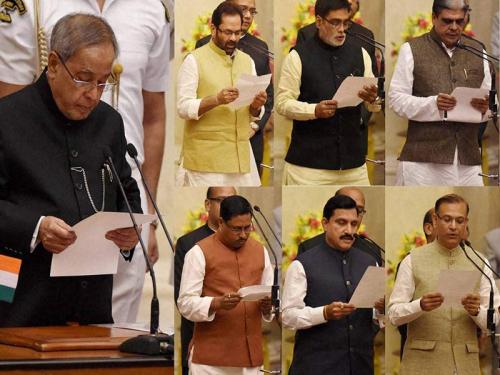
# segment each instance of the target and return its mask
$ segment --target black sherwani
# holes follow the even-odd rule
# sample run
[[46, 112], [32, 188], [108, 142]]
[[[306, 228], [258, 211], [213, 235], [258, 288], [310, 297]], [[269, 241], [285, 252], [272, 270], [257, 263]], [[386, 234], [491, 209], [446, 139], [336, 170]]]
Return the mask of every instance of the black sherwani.
[[112, 322], [111, 309], [112, 275], [49, 278], [52, 254], [44, 249], [41, 243], [31, 252], [30, 245], [35, 228], [41, 216], [55, 216], [72, 225], [95, 213], [90, 202], [81, 168], [84, 169], [90, 194], [97, 208], [101, 210], [104, 182], [105, 190], [105, 202], [104, 211], [126, 211], [126, 206], [115, 178], [111, 177], [105, 165], [106, 156], [111, 156], [119, 174], [134, 213], [141, 212], [139, 191], [128, 164], [125, 159], [126, 143], [122, 119], [118, 113], [101, 101], [86, 120], [70, 121], [58, 110], [44, 72], [37, 82], [14, 94], [0, 100], [0, 242], [15, 252], [23, 260], [13, 304], [0, 302], [0, 326], [25, 326], [62, 325], [69, 321], [74, 321], [84, 324]]
[[[198, 242], [214, 233], [207, 224], [206, 224], [179, 238], [176, 243], [175, 250], [174, 289], [175, 303], [179, 297], [179, 292], [182, 273], [184, 263], [184, 259], [188, 251]], [[187, 375], [189, 371], [188, 366], [188, 347], [193, 335], [194, 327], [194, 323], [181, 316], [181, 342], [182, 350], [181, 355], [182, 359], [183, 375]]]

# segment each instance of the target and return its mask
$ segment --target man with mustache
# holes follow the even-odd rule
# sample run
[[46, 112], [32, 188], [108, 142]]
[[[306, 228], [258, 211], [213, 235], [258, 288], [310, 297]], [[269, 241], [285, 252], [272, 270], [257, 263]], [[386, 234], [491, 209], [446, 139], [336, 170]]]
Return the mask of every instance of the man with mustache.
[[[408, 330], [401, 365], [401, 374], [447, 374], [474, 375], [480, 373], [477, 334], [478, 327], [485, 330], [490, 288], [489, 282], [474, 266], [468, 259], [459, 245], [466, 235], [469, 207], [464, 198], [455, 194], [449, 194], [439, 198], [435, 204], [433, 217], [433, 229], [436, 237], [433, 242], [413, 250], [401, 263], [389, 304], [388, 313], [391, 323], [397, 326], [408, 323]], [[444, 301], [442, 294], [436, 292], [439, 274], [442, 269], [451, 269], [468, 270], [476, 273], [477, 278], [474, 287], [474, 292], [464, 295], [461, 302], [463, 306], [441, 307]], [[471, 250], [466, 248], [467, 253], [477, 264], [482, 265], [481, 261]], [[494, 283], [495, 305], [497, 311], [500, 299]], [[482, 270], [492, 279], [492, 272], [485, 265]]]
[[185, 258], [177, 304], [180, 312], [187, 319], [195, 322], [194, 332], [190, 347], [189, 366], [191, 375], [213, 374], [222, 375], [258, 375], [263, 362], [262, 345], [261, 318], [271, 321], [271, 300], [268, 296], [258, 301], [243, 301], [237, 291], [242, 287], [254, 285], [273, 285], [273, 269], [266, 250], [260, 243], [249, 237], [252, 230], [252, 215], [253, 211], [249, 202], [241, 196], [234, 195], [225, 198], [220, 205], [219, 227], [216, 233], [200, 241], [187, 253]]
[[[456, 98], [450, 94], [457, 87], [464, 87], [490, 89], [491, 77], [487, 62], [462, 49], [458, 48], [458, 44], [473, 47], [482, 51], [484, 45], [461, 35], [468, 21], [470, 9], [467, 0], [433, 0], [432, 19], [433, 27], [431, 31], [402, 45], [400, 50], [397, 64], [392, 78], [388, 97], [390, 107], [400, 116], [409, 120], [406, 142], [400, 154], [396, 184], [401, 185], [465, 185], [482, 186], [480, 145], [478, 141], [480, 124], [447, 121], [447, 112], [456, 107]], [[487, 121], [488, 97], [476, 98], [471, 100], [472, 111], [482, 114], [482, 121]]]
[[289, 374], [294, 375], [352, 374], [363, 375], [373, 374], [373, 340], [379, 328], [373, 321], [374, 312], [370, 309], [357, 309], [348, 302], [368, 266], [376, 264], [375, 259], [370, 255], [354, 247], [353, 243], [359, 220], [355, 201], [348, 196], [338, 195], [329, 199], [324, 208], [322, 224], [326, 234], [324, 242], [298, 256], [288, 268], [284, 285], [282, 321], [286, 327], [296, 330], [294, 351], [294, 355]]
[[261, 110], [267, 99], [266, 91], [261, 91], [255, 96], [251, 104], [235, 110], [228, 105], [239, 97], [238, 89], [233, 86], [242, 74], [256, 75], [255, 65], [251, 57], [236, 48], [242, 33], [243, 12], [236, 4], [224, 1], [213, 11], [211, 22], [212, 40], [206, 45], [195, 50], [186, 57], [179, 71], [178, 80], [178, 97], [177, 108], [180, 117], [186, 120], [184, 130], [182, 157], [182, 164], [177, 177], [177, 184], [188, 186], [260, 186], [260, 180], [249, 141], [251, 122], [260, 118], [262, 114]]
[[[271, 73], [270, 61], [267, 43], [261, 39], [247, 32], [252, 25], [254, 18], [258, 13], [255, 0], [225, 0], [238, 6], [241, 10], [243, 14], [242, 35], [238, 43], [237, 48], [251, 56], [254, 61], [257, 75], [265, 75]], [[273, 107], [274, 98], [272, 81], [267, 90], [267, 100], [265, 106], [265, 111], [260, 121], [252, 122], [251, 126], [255, 133], [250, 139], [253, 152], [257, 166], [261, 172], [260, 166], [263, 158], [263, 144], [264, 128], [270, 117]], [[196, 42], [196, 49], [210, 42], [211, 36], [209, 35]]]
[[[365, 160], [367, 149], [367, 128], [361, 124], [361, 104], [355, 107], [348, 107], [337, 109], [337, 101], [332, 99], [342, 82], [349, 76], [360, 76], [373, 77], [372, 62], [366, 50], [346, 38], [346, 31], [350, 26], [351, 7], [347, 0], [318, 0], [315, 5], [316, 24], [317, 30], [315, 37], [297, 45], [284, 60], [276, 100], [277, 112], [293, 121], [293, 126], [290, 145], [286, 155], [283, 176], [283, 185], [346, 185], [370, 185]], [[358, 94], [371, 110], [375, 110], [375, 106], [370, 106], [375, 102], [377, 95], [377, 86], [371, 85], [363, 88]]]

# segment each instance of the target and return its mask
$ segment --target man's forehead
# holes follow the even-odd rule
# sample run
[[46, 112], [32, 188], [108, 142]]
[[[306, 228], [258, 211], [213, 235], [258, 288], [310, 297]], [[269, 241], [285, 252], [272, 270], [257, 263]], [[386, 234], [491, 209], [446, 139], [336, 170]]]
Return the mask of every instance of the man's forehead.
[[340, 219], [351, 220], [357, 220], [358, 216], [358, 214], [356, 208], [351, 208], [353, 209], [335, 209], [332, 216], [331, 216], [330, 220], [336, 220]]
[[466, 216], [467, 214], [467, 208], [465, 203], [463, 202], [455, 202], [449, 203], [445, 202], [440, 205], [439, 210], [439, 215], [441, 216], [449, 214], [462, 214], [462, 216]]
[[439, 18], [444, 19], [460, 19], [465, 18], [466, 14], [465, 10], [461, 9], [444, 9], [439, 13]]
[[230, 219], [228, 221], [229, 224], [239, 224], [249, 222], [251, 222], [252, 217], [250, 213], [246, 213], [248, 214], [236, 215], [234, 216]]
[[242, 21], [240, 16], [237, 14], [231, 15], [233, 14], [223, 14], [221, 20], [221, 25], [224, 25], [230, 27], [236, 27], [241, 26]]
[[332, 19], [348, 19], [350, 16], [350, 14], [348, 10], [343, 8], [342, 9], [338, 9], [329, 11], [326, 16], [325, 19], [331, 20]]

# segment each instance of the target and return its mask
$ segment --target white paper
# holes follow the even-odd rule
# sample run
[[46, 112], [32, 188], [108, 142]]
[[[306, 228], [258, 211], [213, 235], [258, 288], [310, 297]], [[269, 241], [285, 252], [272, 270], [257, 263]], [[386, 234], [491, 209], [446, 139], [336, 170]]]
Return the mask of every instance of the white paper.
[[457, 101], [456, 106], [451, 111], [447, 111], [447, 120], [450, 121], [473, 123], [478, 123], [482, 122], [482, 115], [479, 111], [472, 107], [470, 103], [473, 98], [483, 98], [490, 93], [487, 89], [474, 88], [460, 87], [456, 87], [451, 94], [451, 96], [455, 97]]
[[261, 91], [265, 91], [270, 83], [271, 78], [272, 74], [257, 76], [246, 74], [242, 74], [236, 83], [236, 87], [239, 91], [239, 95], [237, 99], [232, 102], [228, 104], [231, 108], [236, 109], [249, 105], [253, 102], [254, 97]]
[[337, 90], [332, 100], [337, 100], [337, 108], [349, 107], [353, 107], [359, 105], [363, 101], [358, 95], [359, 91], [363, 90], [363, 87], [366, 86], [377, 85], [377, 78], [373, 77], [361, 77], [349, 76], [342, 82], [340, 86]]
[[444, 269], [440, 271], [436, 292], [440, 293], [444, 296], [444, 301], [441, 307], [462, 306], [461, 301], [468, 293], [473, 293], [474, 287], [478, 280], [478, 273], [474, 271]]
[[358, 284], [349, 302], [357, 308], [374, 308], [375, 302], [384, 297], [385, 293], [385, 281], [386, 273], [384, 267], [369, 266]]
[[271, 297], [272, 287], [267, 285], [252, 285], [254, 286], [249, 286], [238, 289], [238, 294], [241, 296], [243, 301], [257, 301], [262, 299], [266, 297]]
[[[115, 274], [117, 270], [118, 260], [120, 255], [118, 247], [111, 241], [105, 238], [105, 234], [109, 231], [121, 228], [132, 227], [132, 222], [129, 213], [119, 212], [99, 212], [81, 221], [72, 227], [77, 236], [75, 243], [71, 245], [62, 252], [58, 254], [53, 254], [50, 277], [67, 276], [99, 275], [106, 274]], [[138, 225], [149, 223], [155, 220], [156, 215], [133, 214]]]

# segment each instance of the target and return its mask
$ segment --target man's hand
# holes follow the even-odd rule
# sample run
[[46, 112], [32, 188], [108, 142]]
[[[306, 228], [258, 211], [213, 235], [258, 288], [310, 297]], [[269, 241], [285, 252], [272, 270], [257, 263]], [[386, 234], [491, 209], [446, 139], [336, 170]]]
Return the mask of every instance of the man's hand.
[[385, 297], [383, 297], [376, 301], [374, 307], [381, 315], [385, 314]]
[[337, 101], [335, 100], [323, 100], [316, 105], [315, 110], [315, 114], [316, 118], [329, 118], [334, 116], [337, 108]]
[[429, 312], [440, 307], [444, 300], [444, 297], [439, 293], [430, 293], [423, 295], [420, 300], [420, 305], [423, 311]]
[[355, 310], [355, 306], [351, 304], [347, 304], [342, 302], [332, 302], [332, 303], [324, 307], [324, 316], [326, 320], [338, 320], [350, 314]]
[[210, 315], [211, 314], [220, 310], [230, 310], [236, 307], [241, 300], [241, 297], [236, 293], [229, 293], [225, 295], [218, 297], [213, 297], [209, 311]]
[[489, 108], [489, 98], [490, 97], [486, 96], [483, 98], [473, 98], [470, 103], [472, 107], [479, 111], [483, 116], [486, 113]]
[[270, 297], [266, 297], [260, 300], [259, 299], [260, 308], [262, 315], [267, 316], [268, 316], [271, 314], [272, 306], [272, 301]]
[[124, 250], [131, 250], [136, 246], [138, 242], [138, 238], [134, 228], [132, 227], [127, 228], [121, 228], [114, 230], [106, 232], [105, 238], [109, 240], [114, 242], [119, 249]]
[[220, 92], [218, 92], [216, 96], [218, 106], [219, 105], [228, 104], [232, 102], [238, 98], [239, 94], [239, 92], [237, 88], [231, 87], [230, 87], [222, 89]]
[[261, 107], [266, 103], [267, 99], [267, 95], [266, 91], [260, 91], [254, 98], [251, 104], [250, 105], [250, 111], [252, 115], [253, 116], [258, 117]]
[[467, 294], [462, 300], [461, 302], [468, 314], [472, 316], [477, 316], [479, 312], [480, 304], [480, 295], [477, 293], [470, 293], [472, 294]]
[[358, 95], [363, 101], [371, 104], [372, 103], [376, 101], [378, 94], [377, 96], [378, 89], [376, 85], [371, 85], [369, 86], [364, 86], [362, 90], [358, 92]]
[[442, 111], [449, 111], [453, 109], [456, 105], [456, 98], [450, 95], [446, 94], [440, 93], [437, 97], [436, 101], [438, 109]]
[[155, 229], [154, 226], [150, 225], [150, 228], [148, 240], [148, 256], [149, 260], [151, 263], [151, 265], [153, 265], [158, 261], [159, 257], [159, 253], [158, 246]]
[[52, 216], [47, 216], [42, 219], [39, 227], [38, 238], [42, 243], [44, 248], [49, 252], [57, 254], [65, 250], [70, 245], [76, 241], [77, 237], [75, 233], [70, 226], [60, 219]]

